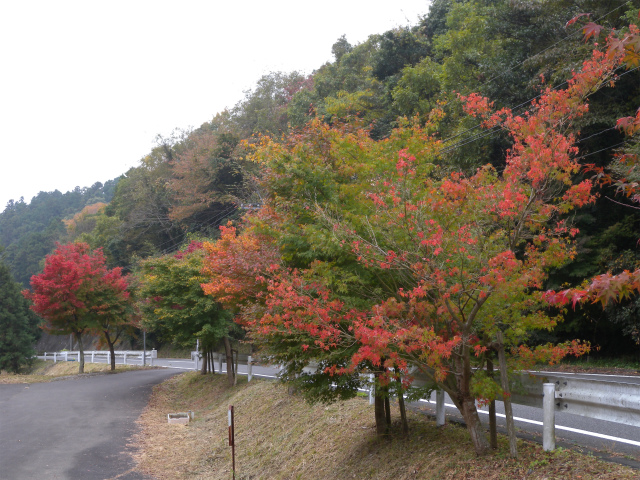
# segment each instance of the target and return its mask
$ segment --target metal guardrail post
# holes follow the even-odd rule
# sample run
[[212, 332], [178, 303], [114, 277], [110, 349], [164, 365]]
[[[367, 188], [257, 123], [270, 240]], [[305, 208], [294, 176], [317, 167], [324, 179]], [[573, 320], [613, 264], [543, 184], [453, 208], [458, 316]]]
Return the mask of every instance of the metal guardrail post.
[[445, 426], [445, 415], [444, 394], [444, 390], [436, 390], [436, 426]]
[[53, 359], [54, 363], [57, 363], [57, 352], [53, 352], [55, 353], [52, 355], [54, 355]]
[[221, 373], [222, 373], [223, 354], [218, 353], [218, 372]]
[[153, 366], [154, 361], [154, 357], [155, 356], [151, 355], [150, 360], [150, 366]]
[[555, 449], [555, 383], [543, 383], [543, 451], [551, 451]]
[[252, 371], [252, 356], [249, 356], [247, 362], [247, 368], [248, 382], [250, 382], [251, 381], [253, 376]]
[[91, 356], [91, 363], [95, 363], [95, 351], [92, 351]]
[[375, 401], [375, 389], [374, 374], [369, 374], [369, 380], [370, 384], [369, 393], [369, 405], [374, 405]]
[[65, 361], [68, 361], [68, 352], [64, 352]]
[[125, 366], [127, 363], [127, 352], [124, 352], [124, 356], [123, 363]]

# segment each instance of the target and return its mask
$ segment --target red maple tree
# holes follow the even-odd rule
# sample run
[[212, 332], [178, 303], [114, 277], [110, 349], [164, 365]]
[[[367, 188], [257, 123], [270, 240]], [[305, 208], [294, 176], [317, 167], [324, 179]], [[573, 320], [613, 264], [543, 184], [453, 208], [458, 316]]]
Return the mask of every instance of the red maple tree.
[[44, 329], [55, 335], [73, 335], [77, 341], [80, 354], [79, 372], [84, 373], [84, 351], [82, 335], [91, 330], [105, 335], [113, 354], [113, 345], [109, 333], [115, 324], [120, 324], [125, 321], [129, 300], [126, 279], [122, 277], [120, 268], [108, 270], [101, 248], [92, 252], [86, 243], [74, 243], [66, 245], [58, 245], [54, 252], [46, 257], [43, 272], [30, 278], [32, 291], [26, 290], [22, 294], [32, 302], [32, 309], [45, 320]]

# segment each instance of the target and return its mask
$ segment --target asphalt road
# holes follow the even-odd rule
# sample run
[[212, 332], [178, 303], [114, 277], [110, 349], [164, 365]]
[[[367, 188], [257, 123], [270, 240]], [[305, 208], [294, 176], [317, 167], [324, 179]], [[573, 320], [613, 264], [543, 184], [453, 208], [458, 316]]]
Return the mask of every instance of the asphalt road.
[[[640, 460], [640, 428], [622, 424], [604, 421], [562, 412], [557, 412], [556, 417], [556, 437], [558, 445], [572, 445], [585, 447], [602, 451], [610, 452]], [[542, 424], [542, 409], [513, 404], [516, 427], [526, 436], [532, 436], [541, 442]], [[194, 362], [187, 359], [154, 359], [153, 364], [174, 372], [178, 371], [193, 370], [195, 366]], [[579, 374], [574, 376], [581, 378], [588, 378], [596, 380], [632, 383], [640, 383], [640, 377], [636, 376], [631, 377], [604, 375]], [[253, 376], [267, 378], [277, 378], [278, 369], [273, 367], [253, 366]], [[449, 418], [461, 417], [447, 397], [446, 401], [449, 405], [446, 412]], [[498, 423], [504, 425], [505, 420], [499, 416], [503, 412], [501, 403], [497, 401]], [[421, 401], [422, 406], [435, 412], [435, 394], [432, 403]], [[488, 426], [488, 417], [484, 408], [480, 413], [481, 421]], [[239, 365], [239, 372], [243, 375], [246, 371], [246, 365]], [[140, 363], [140, 359], [130, 358], [127, 363]], [[226, 364], [222, 364], [222, 370], [226, 373]], [[564, 378], [573, 374], [561, 373]], [[554, 375], [545, 371], [545, 375]], [[0, 480], [4, 478], [0, 472]], [[218, 362], [215, 367], [218, 372]], [[2, 457], [0, 452], [0, 466]], [[123, 360], [119, 358], [119, 364]]]
[[144, 476], [132, 470], [135, 465], [130, 455], [132, 448], [128, 444], [136, 429], [136, 421], [147, 404], [153, 386], [165, 380], [177, 372], [171, 369], [156, 369], [125, 372], [116, 374], [91, 375], [39, 384], [0, 384], [0, 480], [28, 480], [35, 479], [58, 480], [143, 480]]

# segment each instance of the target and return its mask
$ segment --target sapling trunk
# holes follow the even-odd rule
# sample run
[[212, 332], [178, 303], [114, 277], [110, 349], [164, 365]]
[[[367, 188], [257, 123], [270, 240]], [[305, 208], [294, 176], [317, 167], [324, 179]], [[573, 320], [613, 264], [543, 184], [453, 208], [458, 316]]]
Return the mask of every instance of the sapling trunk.
[[[496, 412], [496, 405], [495, 400], [492, 400], [489, 405], [489, 417], [490, 439], [491, 449], [497, 449], [497, 435]], [[491, 358], [487, 358], [487, 371], [489, 376], [493, 379], [493, 362]]]
[[511, 403], [506, 361], [504, 349], [504, 341], [502, 332], [498, 331], [497, 335], [498, 347], [498, 352], [500, 371], [501, 381], [503, 392], [503, 400], [510, 446], [510, 456], [515, 459], [518, 458], [516, 438], [515, 427], [513, 419], [512, 407]]
[[229, 385], [232, 386], [235, 384], [234, 364], [231, 346], [229, 339], [226, 335], [224, 338], [224, 343], [226, 359], [227, 370], [227, 374]]

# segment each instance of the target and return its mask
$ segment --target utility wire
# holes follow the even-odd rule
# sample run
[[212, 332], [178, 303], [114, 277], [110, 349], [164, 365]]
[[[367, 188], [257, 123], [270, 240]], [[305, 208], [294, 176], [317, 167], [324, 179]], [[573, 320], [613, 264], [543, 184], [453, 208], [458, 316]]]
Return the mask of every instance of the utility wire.
[[[440, 154], [444, 153], [448, 153], [462, 147], [488, 136], [492, 136], [500, 131], [500, 127], [496, 126], [489, 130], [489, 132], [485, 134], [477, 134], [452, 145], [443, 147], [438, 153]], [[614, 129], [618, 127], [611, 127], [584, 138], [580, 139], [575, 143], [579, 143], [593, 137]], [[525, 105], [529, 104], [542, 95], [544, 92], [520, 104], [511, 110], [515, 110]], [[634, 68], [616, 76], [616, 81], [628, 74], [640, 69], [640, 66]], [[553, 91], [561, 87], [569, 81], [566, 81], [552, 88]], [[462, 134], [472, 130], [481, 125], [481, 123], [474, 127], [464, 131]], [[443, 142], [460, 135], [461, 134], [445, 139]]]
[[[508, 73], [539, 55], [555, 47], [565, 41], [567, 41], [580, 33], [580, 29], [575, 32], [565, 37], [552, 45], [514, 65], [508, 69], [493, 77], [485, 82], [480, 84], [478, 88], [481, 88], [491, 83], [497, 79]], [[445, 142], [458, 137], [469, 131], [471, 131], [481, 126], [481, 122], [475, 126], [454, 135], [442, 141]], [[597, 22], [625, 6], [627, 4], [623, 4], [618, 7], [601, 16], [593, 21]], [[524, 102], [517, 106], [511, 109], [515, 110], [520, 107], [528, 104], [540, 96], [545, 92], [541, 92], [540, 94]], [[552, 88], [554, 90], [559, 88], [568, 82], [566, 81]], [[444, 108], [451, 103], [451, 100], [444, 105]]]

